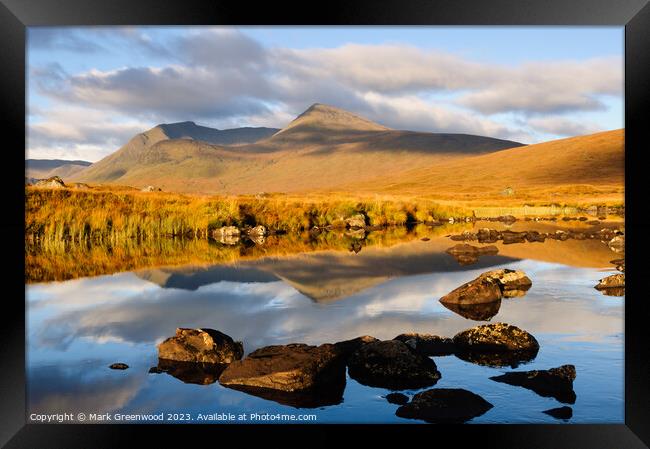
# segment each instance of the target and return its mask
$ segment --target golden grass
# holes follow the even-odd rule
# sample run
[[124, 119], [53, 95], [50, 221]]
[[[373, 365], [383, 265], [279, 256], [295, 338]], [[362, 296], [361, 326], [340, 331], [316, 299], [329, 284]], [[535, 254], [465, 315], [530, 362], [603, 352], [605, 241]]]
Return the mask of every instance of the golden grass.
[[207, 237], [213, 229], [223, 226], [263, 225], [272, 230], [299, 232], [315, 226], [344, 225], [344, 219], [358, 213], [366, 214], [370, 226], [404, 225], [409, 222], [418, 222], [467, 214], [469, 210], [450, 205], [442, 206], [430, 200], [408, 200], [387, 197], [359, 198], [329, 196], [310, 199], [281, 195], [224, 197], [188, 195], [160, 192], [142, 192], [116, 188], [109, 190], [92, 189], [88, 190], [26, 188], [26, 236], [41, 240], [60, 241], [85, 241], [112, 242], [122, 239], [140, 239], [181, 236]]

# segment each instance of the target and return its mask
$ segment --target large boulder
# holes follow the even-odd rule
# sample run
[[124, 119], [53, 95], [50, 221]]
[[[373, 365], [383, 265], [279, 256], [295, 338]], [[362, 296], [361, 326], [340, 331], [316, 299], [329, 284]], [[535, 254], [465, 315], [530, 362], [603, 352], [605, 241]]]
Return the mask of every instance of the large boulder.
[[463, 304], [478, 304], [499, 301], [502, 296], [502, 292], [497, 281], [490, 278], [483, 278], [479, 277], [458, 287], [440, 299], [440, 303]]
[[363, 346], [369, 343], [380, 341], [376, 338], [371, 336], [366, 335], [364, 336], [356, 337], [356, 338], [335, 343], [334, 345], [335, 349], [339, 351], [346, 359]]
[[462, 285], [440, 299], [440, 303], [448, 304], [470, 305], [487, 303], [499, 301], [503, 296], [508, 297], [520, 296], [532, 286], [532, 282], [522, 270], [498, 269], [481, 274], [478, 278]]
[[496, 281], [505, 297], [521, 296], [519, 292], [526, 292], [532, 286], [532, 282], [523, 271], [519, 270], [504, 269], [500, 269], [483, 273], [479, 278], [491, 279]]
[[543, 397], [552, 397], [561, 402], [571, 404], [575, 403], [576, 395], [573, 389], [573, 382], [576, 377], [575, 365], [564, 365], [557, 368], [553, 368], [548, 370], [537, 370], [517, 372], [511, 372], [498, 376], [490, 377], [491, 380], [516, 386], [520, 386], [531, 390]]
[[234, 245], [238, 243], [240, 239], [241, 232], [237, 227], [233, 226], [225, 226], [213, 230], [211, 236], [223, 244]]
[[344, 358], [341, 351], [331, 344], [326, 344], [319, 346], [312, 346], [304, 344], [288, 344], [263, 347], [249, 354], [244, 360], [232, 362], [219, 378], [219, 382], [223, 385], [231, 387], [252, 387], [258, 389], [266, 389], [292, 392], [315, 389], [319, 387], [325, 387], [330, 383], [339, 383], [345, 380], [345, 367]]
[[395, 414], [399, 417], [411, 419], [417, 419], [432, 423], [463, 423], [478, 416], [481, 416], [494, 406], [481, 397], [469, 391], [462, 389], [455, 389], [435, 388], [416, 394], [409, 403], [398, 408]]
[[54, 176], [49, 178], [37, 180], [34, 185], [38, 187], [49, 188], [59, 189], [66, 188], [66, 186], [63, 181], [59, 176]]
[[481, 365], [497, 367], [506, 366], [517, 367], [519, 363], [531, 361], [536, 357], [539, 350], [539, 343], [531, 334], [514, 326], [503, 323], [494, 323], [479, 326], [463, 331], [455, 335], [453, 339], [457, 349], [456, 356], [468, 362]]
[[410, 348], [407, 344], [397, 340], [370, 342], [352, 354], [348, 361], [348, 372], [350, 377], [365, 385], [384, 388], [399, 389], [421, 388], [434, 385], [441, 376], [434, 361]]
[[158, 345], [158, 355], [159, 359], [171, 360], [185, 362], [196, 362], [200, 363], [225, 364], [241, 359], [243, 355], [243, 346], [242, 342], [235, 342], [231, 337], [216, 330], [207, 328], [197, 329], [177, 328], [175, 336], [168, 338]]
[[405, 333], [397, 336], [393, 339], [405, 343], [417, 352], [426, 356], [444, 356], [454, 354], [455, 348], [453, 341], [451, 338], [437, 336], [437, 335], [413, 333]]

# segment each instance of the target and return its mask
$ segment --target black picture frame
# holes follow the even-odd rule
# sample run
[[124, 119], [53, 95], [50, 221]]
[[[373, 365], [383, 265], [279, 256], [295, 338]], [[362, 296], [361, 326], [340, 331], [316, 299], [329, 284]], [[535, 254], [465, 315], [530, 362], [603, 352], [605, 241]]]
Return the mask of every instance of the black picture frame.
[[[641, 295], [641, 256], [647, 254], [643, 234], [650, 226], [642, 211], [645, 166], [642, 162], [650, 101], [650, 6], [647, 0], [501, 0], [483, 1], [471, 0], [332, 1], [321, 3], [304, 3], [303, 8], [274, 2], [251, 2], [182, 0], [173, 2], [113, 0], [0, 0], [0, 81], [2, 121], [6, 143], [2, 157], [11, 160], [5, 168], [4, 203], [10, 208], [0, 222], [0, 229], [5, 239], [5, 282], [10, 285], [3, 298], [3, 318], [0, 333], [2, 353], [0, 443], [9, 448], [78, 447], [130, 447], [141, 437], [149, 445], [159, 446], [156, 440], [169, 443], [175, 439], [194, 445], [201, 435], [218, 444], [226, 437], [238, 437], [243, 442], [261, 436], [280, 445], [343, 442], [340, 430], [353, 431], [363, 440], [394, 438], [402, 443], [417, 440], [437, 445], [450, 440], [456, 448], [474, 444], [504, 448], [640, 448], [650, 446], [650, 351], [647, 344], [648, 299]], [[20, 148], [25, 148], [25, 46], [26, 26], [99, 25], [172, 25], [182, 25], [508, 25], [604, 25], [625, 26], [626, 230], [628, 242], [628, 279], [625, 308], [625, 425], [480, 425], [450, 426], [351, 426], [312, 425], [300, 426], [271, 426], [103, 425], [50, 425], [26, 424], [25, 403], [25, 309], [19, 293], [23, 291], [24, 261], [20, 236], [24, 234], [24, 197]]]

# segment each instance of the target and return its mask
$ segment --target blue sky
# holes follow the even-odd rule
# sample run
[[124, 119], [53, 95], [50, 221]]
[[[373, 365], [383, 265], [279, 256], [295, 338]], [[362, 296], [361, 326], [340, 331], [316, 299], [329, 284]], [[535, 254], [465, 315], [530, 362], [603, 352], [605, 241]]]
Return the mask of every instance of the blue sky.
[[160, 123], [190, 120], [212, 127], [262, 126], [283, 127], [312, 103], [319, 102], [341, 107], [390, 127], [422, 131], [479, 134], [531, 143], [623, 127], [623, 27], [251, 27], [81, 27], [51, 28], [33, 27], [28, 30], [28, 148], [26, 157], [98, 160], [116, 150], [134, 135]]

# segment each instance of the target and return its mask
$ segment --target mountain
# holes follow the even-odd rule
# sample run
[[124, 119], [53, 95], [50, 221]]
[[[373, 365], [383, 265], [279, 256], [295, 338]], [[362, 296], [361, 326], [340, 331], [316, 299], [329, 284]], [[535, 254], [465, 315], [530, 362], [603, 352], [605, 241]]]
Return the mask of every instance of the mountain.
[[155, 185], [167, 190], [190, 192], [236, 194], [266, 192], [300, 192], [332, 188], [341, 184], [371, 179], [382, 173], [399, 173], [416, 167], [473, 154], [480, 154], [522, 145], [516, 142], [473, 135], [428, 133], [393, 130], [344, 110], [318, 103], [311, 106], [283, 129], [254, 143], [235, 145], [229, 142], [208, 141], [208, 133], [187, 140], [186, 124], [174, 124], [181, 129], [171, 133], [163, 124], [137, 136], [116, 152], [76, 175], [74, 180], [92, 183], [113, 183], [137, 186]]
[[[271, 128], [253, 128], [249, 127], [221, 130], [197, 125], [192, 121], [167, 124], [161, 124], [134, 137], [117, 151], [94, 164], [82, 172], [76, 174], [75, 179], [98, 183], [110, 183], [146, 166], [152, 167], [164, 159], [156, 157], [156, 151], [152, 152], [148, 150], [159, 143], [168, 141], [181, 142], [190, 142], [189, 147], [195, 145], [197, 149], [206, 144], [229, 145], [233, 146], [252, 143], [276, 133], [279, 129]], [[185, 158], [193, 155], [184, 153]], [[160, 184], [152, 181], [151, 183]]]
[[[500, 193], [508, 187], [515, 191], [549, 190], [549, 199], [553, 201], [553, 192], [563, 192], [577, 195], [590, 189], [622, 195], [624, 184], [624, 130], [620, 129], [557, 140], [478, 155], [468, 156], [461, 159], [444, 161], [398, 173], [385, 174], [372, 180], [340, 186], [345, 190], [416, 195], [436, 194], [456, 199], [461, 193], [484, 192]], [[561, 186], [573, 186], [563, 190]]]
[[84, 169], [93, 163], [80, 160], [41, 159], [27, 159], [25, 162], [25, 176], [27, 177], [40, 179], [55, 176], [59, 176], [63, 178], [71, 175]]

